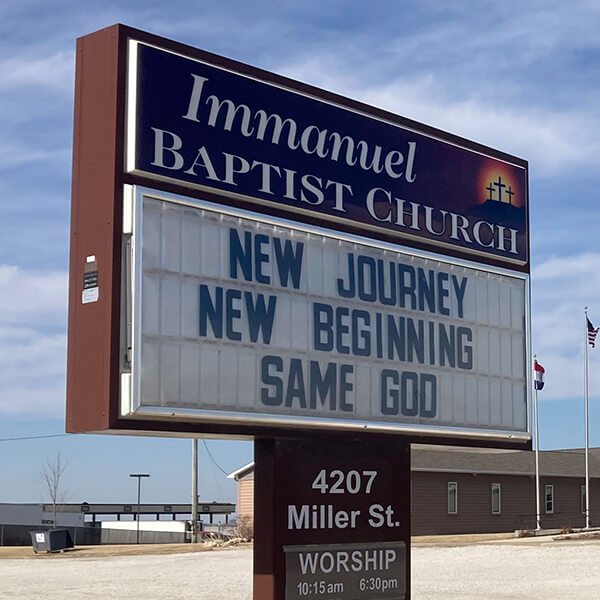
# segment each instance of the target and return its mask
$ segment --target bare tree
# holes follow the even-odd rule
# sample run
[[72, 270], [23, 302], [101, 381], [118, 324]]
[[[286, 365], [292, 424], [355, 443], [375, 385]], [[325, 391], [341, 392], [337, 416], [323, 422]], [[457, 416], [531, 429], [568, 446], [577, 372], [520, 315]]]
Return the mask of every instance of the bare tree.
[[239, 537], [245, 539], [250, 540], [254, 538], [254, 526], [252, 517], [248, 515], [240, 515], [237, 519], [237, 533]]
[[45, 487], [45, 491], [48, 495], [52, 509], [53, 517], [53, 526], [57, 527], [57, 510], [60, 505], [66, 501], [66, 494], [62, 488], [63, 484], [62, 477], [66, 468], [66, 464], [62, 458], [60, 453], [57, 453], [54, 459], [47, 459], [47, 460], [40, 474], [41, 479]]

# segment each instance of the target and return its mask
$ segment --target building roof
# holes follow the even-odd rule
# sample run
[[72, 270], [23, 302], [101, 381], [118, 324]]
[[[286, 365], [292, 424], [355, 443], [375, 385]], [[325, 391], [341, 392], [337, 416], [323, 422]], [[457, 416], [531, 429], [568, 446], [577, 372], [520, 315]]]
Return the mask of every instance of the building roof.
[[248, 475], [254, 471], [254, 460], [226, 476], [237, 481], [243, 478]]
[[[413, 444], [411, 448], [411, 470], [418, 472], [442, 472], [520, 475], [535, 476], [535, 451], [529, 451], [425, 445]], [[583, 449], [572, 449], [568, 450], [558, 450], [540, 451], [540, 476], [585, 477], [585, 455]], [[600, 478], [600, 448], [591, 448], [589, 454], [589, 463], [590, 477]], [[254, 462], [251, 462], [227, 476], [239, 480], [254, 472]]]
[[[413, 445], [411, 453], [411, 470], [416, 471], [485, 473], [498, 474], [535, 475], [535, 451], [501, 451], [486, 449], [474, 449], [438, 446]], [[562, 450], [540, 451], [540, 475], [547, 476], [585, 477], [585, 455], [583, 451], [576, 449], [574, 450]], [[600, 449], [590, 449], [589, 459], [590, 477], [600, 477]]]
[[[61, 503], [56, 506], [56, 511], [63, 513], [115, 514], [133, 514], [138, 512], [138, 505], [135, 503], [130, 504], [100, 503], [84, 503]], [[192, 514], [192, 504], [147, 504], [139, 504], [139, 510], [140, 514]], [[230, 514], [235, 512], [235, 504], [230, 503], [204, 502], [198, 501], [198, 512], [201, 514]], [[44, 511], [51, 512], [54, 510], [51, 504], [45, 503], [38, 504]]]

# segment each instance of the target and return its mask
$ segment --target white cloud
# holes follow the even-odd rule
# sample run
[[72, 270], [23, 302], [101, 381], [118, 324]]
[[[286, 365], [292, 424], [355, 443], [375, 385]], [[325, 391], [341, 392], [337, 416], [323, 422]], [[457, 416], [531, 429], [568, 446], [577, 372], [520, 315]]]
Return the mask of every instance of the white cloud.
[[[546, 371], [545, 376], [545, 386], [543, 390], [539, 395], [539, 401], [549, 400], [547, 401], [557, 400], [570, 399], [576, 402], [584, 397], [584, 383], [583, 362], [581, 356], [569, 358], [551, 352], [550, 354], [538, 355], [538, 360], [544, 367]], [[592, 380], [590, 383], [590, 397], [599, 397], [600, 395], [594, 388]]]
[[596, 133], [600, 128], [600, 116], [597, 111], [598, 81], [591, 76], [589, 63], [600, 50], [599, 26], [600, 4], [591, 2], [578, 3], [577, 11], [562, 2], [540, 2], [533, 0], [513, 12], [494, 2], [481, 3], [476, 11], [463, 4], [426, 2], [421, 8], [426, 15], [411, 31], [401, 27], [395, 32], [379, 36], [357, 25], [352, 35], [303, 43], [290, 58], [275, 58], [273, 67], [276, 71], [427, 124], [528, 159], [536, 175], [557, 177], [600, 166], [600, 142]]
[[[594, 301], [600, 298], [600, 278], [597, 267], [600, 262], [600, 253], [586, 253], [579, 255], [549, 259], [532, 270], [532, 317], [534, 350], [547, 372], [547, 386], [542, 393], [545, 399], [578, 398], [583, 397], [583, 360], [585, 333], [584, 306], [590, 304], [590, 318], [600, 325], [600, 303], [593, 305]], [[594, 373], [599, 362], [598, 349], [590, 350], [590, 396], [600, 397], [600, 381], [594, 382]]]
[[71, 154], [71, 148], [45, 150], [31, 147], [24, 146], [20, 143], [5, 139], [0, 146], [0, 170], [5, 171], [23, 165], [31, 163], [47, 163], [47, 166], [62, 171], [67, 171]]
[[59, 417], [64, 410], [65, 387], [66, 339], [65, 333], [67, 290], [67, 275], [63, 272], [42, 272], [28, 271], [12, 265], [0, 265], [0, 414], [33, 414]]
[[71, 91], [73, 86], [74, 74], [74, 56], [73, 52], [57, 51], [51, 55], [35, 58], [16, 56], [0, 60], [0, 71], [3, 75], [0, 81], [0, 90], [6, 91], [21, 88], [31, 88], [31, 92], [38, 96], [41, 87], [52, 90]]
[[[67, 273], [59, 271], [38, 272], [25, 270], [13, 265], [0, 265], [0, 323], [23, 322], [34, 322], [49, 314], [54, 316], [59, 327], [63, 327], [67, 307], [68, 277]], [[38, 252], [43, 253], [45, 249], [41, 247]]]
[[0, 413], [17, 414], [34, 414], [50, 416], [60, 416], [64, 410], [65, 392], [66, 336], [62, 334], [54, 335], [45, 335], [30, 329], [15, 327], [15, 328], [0, 330]]
[[365, 91], [362, 96], [368, 102], [442, 129], [528, 159], [536, 167], [550, 173], [558, 169], [567, 169], [575, 164], [581, 167], [600, 163], [598, 157], [599, 146], [597, 137], [583, 127], [576, 127], [587, 119], [583, 115], [554, 112], [547, 110], [528, 110], [521, 107], [498, 107], [486, 104], [480, 100], [455, 101], [441, 97], [434, 80], [429, 79], [424, 82], [398, 83]]
[[65, 388], [63, 384], [57, 382], [55, 385], [46, 387], [26, 387], [18, 385], [13, 388], [4, 388], [0, 389], [0, 414], [14, 415], [43, 416], [54, 418], [59, 418], [63, 416], [65, 411]]
[[0, 330], [0, 344], [5, 347], [10, 347], [10, 352], [4, 352], [0, 357], [0, 369], [5, 373], [15, 373], [21, 367], [30, 379], [52, 376], [64, 369], [66, 345], [66, 338], [65, 334], [46, 335], [25, 327], [14, 327]]
[[597, 114], [587, 112], [582, 108], [563, 109], [517, 104], [495, 104], [473, 93], [472, 97], [465, 99], [454, 95], [447, 82], [437, 74], [429, 73], [400, 78], [381, 84], [370, 82], [366, 83], [357, 75], [339, 63], [338, 59], [319, 59], [311, 58], [288, 66], [284, 69], [287, 75], [362, 101], [366, 103], [507, 152], [528, 159], [537, 175], [556, 175], [561, 172], [567, 173], [574, 168], [582, 169], [600, 166], [600, 142], [595, 132], [600, 128], [600, 119]]
[[[479, 1], [475, 10], [467, 3], [441, 4], [435, 0], [429, 2], [440, 18], [430, 18], [423, 21], [413, 34], [397, 37], [390, 42], [391, 47], [418, 60], [454, 60], [458, 69], [475, 64], [493, 75], [507, 65], [512, 69], [530, 65], [555, 53], [564, 56], [572, 50], [598, 46], [597, 25], [600, 9], [596, 0], [578, 0], [576, 9], [561, 0], [529, 0], [525, 3], [520, 2], [518, 10], [509, 10], [507, 3], [487, 2]], [[495, 61], [490, 62], [491, 53]]]
[[564, 281], [565, 276], [569, 278], [584, 276], [584, 281], [593, 280], [597, 282], [600, 281], [600, 273], [598, 269], [600, 262], [600, 253], [592, 252], [588, 252], [574, 257], [570, 256], [564, 257], [552, 257], [536, 267], [532, 270], [532, 275], [537, 281], [546, 280], [559, 279]]

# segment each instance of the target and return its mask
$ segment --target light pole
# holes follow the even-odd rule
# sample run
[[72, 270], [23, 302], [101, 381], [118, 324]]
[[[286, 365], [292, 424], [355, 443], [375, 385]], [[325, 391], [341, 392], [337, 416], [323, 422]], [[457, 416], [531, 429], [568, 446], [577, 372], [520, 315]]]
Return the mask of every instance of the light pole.
[[192, 471], [192, 519], [191, 542], [193, 544], [197, 543], [197, 533], [198, 511], [198, 477], [197, 479], [198, 471], [197, 463], [198, 457], [198, 451], [197, 438], [193, 438], [193, 448]]
[[137, 505], [136, 528], [136, 544], [139, 544], [139, 536], [140, 530], [139, 526], [140, 512], [141, 482], [141, 478], [147, 478], [151, 476], [149, 474], [141, 473], [133, 473], [128, 475], [131, 477], [137, 478], [138, 482], [137, 491]]

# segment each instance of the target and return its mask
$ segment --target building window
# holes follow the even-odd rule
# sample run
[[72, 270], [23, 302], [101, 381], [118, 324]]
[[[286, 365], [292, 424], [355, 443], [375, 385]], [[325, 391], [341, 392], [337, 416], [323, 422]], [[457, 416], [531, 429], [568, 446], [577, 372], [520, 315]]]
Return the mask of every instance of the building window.
[[448, 514], [458, 514], [458, 486], [457, 482], [448, 482]]
[[495, 515], [501, 514], [501, 484], [497, 483], [491, 483], [491, 496], [492, 514], [497, 514]]
[[581, 510], [582, 514], [586, 514], [586, 486], [582, 484], [581, 489]]
[[553, 485], [545, 485], [545, 511], [548, 515], [554, 513], [554, 490]]

